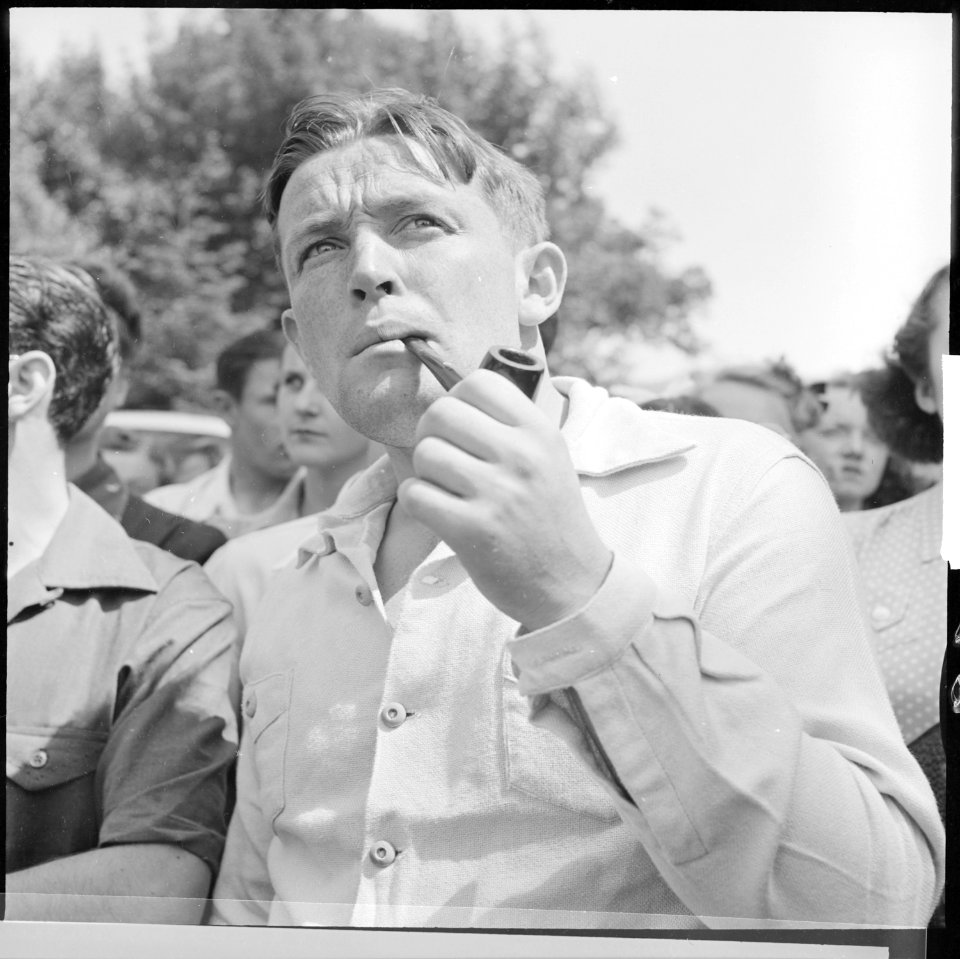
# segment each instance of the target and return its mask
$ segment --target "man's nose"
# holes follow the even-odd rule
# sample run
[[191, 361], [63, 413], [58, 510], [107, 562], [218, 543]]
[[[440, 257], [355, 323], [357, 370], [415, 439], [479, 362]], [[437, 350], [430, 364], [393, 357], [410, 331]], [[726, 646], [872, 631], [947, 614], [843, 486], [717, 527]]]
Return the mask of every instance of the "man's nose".
[[318, 391], [310, 388], [304, 388], [297, 396], [295, 400], [294, 407], [297, 412], [303, 415], [314, 415], [320, 411], [320, 397]]
[[397, 293], [400, 284], [396, 261], [397, 251], [385, 240], [373, 231], [363, 231], [357, 235], [354, 245], [353, 266], [350, 282], [352, 295], [359, 302]]

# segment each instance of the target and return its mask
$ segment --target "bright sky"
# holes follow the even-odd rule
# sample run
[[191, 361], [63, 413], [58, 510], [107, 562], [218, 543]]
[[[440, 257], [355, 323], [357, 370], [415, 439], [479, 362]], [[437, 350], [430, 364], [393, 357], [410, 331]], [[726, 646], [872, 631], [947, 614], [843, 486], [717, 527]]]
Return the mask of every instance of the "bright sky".
[[[718, 360], [757, 359], [785, 354], [806, 377], [874, 364], [930, 274], [948, 260], [950, 245], [951, 20], [948, 14], [863, 13], [457, 10], [457, 15], [472, 32], [492, 38], [503, 20], [519, 23], [529, 17], [544, 26], [559, 71], [589, 69], [621, 131], [621, 144], [599, 168], [592, 186], [622, 223], [639, 227], [651, 205], [663, 210], [682, 234], [671, 265], [702, 265], [714, 282], [715, 294], [699, 326]], [[115, 77], [143, 62], [148, 28], [170, 37], [185, 11], [179, 8], [13, 8], [10, 19], [12, 40], [41, 69], [68, 43], [84, 48], [96, 37]], [[422, 21], [422, 10], [374, 11], [397, 25], [415, 29]], [[191, 15], [217, 16], [212, 8]]]

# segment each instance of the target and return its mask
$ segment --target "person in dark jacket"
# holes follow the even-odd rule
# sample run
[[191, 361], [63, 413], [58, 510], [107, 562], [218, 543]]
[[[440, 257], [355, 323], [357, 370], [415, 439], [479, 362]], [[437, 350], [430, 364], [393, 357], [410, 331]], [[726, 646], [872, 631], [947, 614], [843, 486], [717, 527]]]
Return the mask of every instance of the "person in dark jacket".
[[120, 370], [108, 388], [100, 404], [66, 448], [68, 478], [119, 522], [129, 536], [158, 546], [182, 558], [204, 563], [227, 540], [216, 528], [156, 507], [130, 492], [114, 469], [107, 463], [99, 452], [100, 440], [107, 414], [124, 403], [128, 385], [127, 371], [137, 349], [141, 333], [141, 317], [132, 286], [125, 276], [108, 264], [94, 260], [81, 260], [70, 265], [74, 272], [80, 271], [94, 282], [102, 303], [116, 323], [119, 336]]

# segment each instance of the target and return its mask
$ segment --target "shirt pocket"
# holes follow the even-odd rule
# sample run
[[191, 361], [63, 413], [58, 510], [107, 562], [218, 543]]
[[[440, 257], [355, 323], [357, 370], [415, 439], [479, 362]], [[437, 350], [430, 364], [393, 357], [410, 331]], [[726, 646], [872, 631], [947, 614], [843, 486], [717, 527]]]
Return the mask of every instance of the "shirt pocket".
[[13, 728], [6, 730], [6, 777], [26, 791], [37, 792], [59, 786], [95, 773], [108, 738], [105, 734], [85, 730], [30, 728]]
[[288, 735], [292, 671], [284, 671], [244, 684], [242, 696], [242, 719], [244, 726], [244, 736], [252, 752], [259, 788], [261, 808], [264, 816], [273, 824], [285, 807], [285, 763]]
[[[585, 760], [575, 754], [573, 746], [551, 730], [535, 725], [530, 718], [530, 699], [520, 693], [508, 651], [505, 651], [500, 672], [500, 686], [502, 713], [502, 727], [508, 788], [565, 810], [603, 821], [613, 821], [620, 818], [616, 806], [599, 780], [587, 767]], [[555, 719], [560, 721], [575, 741], [582, 739], [583, 734], [570, 717], [553, 705]]]

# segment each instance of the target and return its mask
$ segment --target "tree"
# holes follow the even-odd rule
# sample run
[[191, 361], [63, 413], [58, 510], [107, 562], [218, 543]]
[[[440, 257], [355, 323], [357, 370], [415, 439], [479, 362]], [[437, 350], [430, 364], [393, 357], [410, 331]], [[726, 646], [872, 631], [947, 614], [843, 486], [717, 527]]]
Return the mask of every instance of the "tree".
[[276, 318], [287, 298], [275, 261], [271, 234], [259, 211], [258, 196], [278, 142], [281, 122], [295, 102], [310, 94], [330, 89], [363, 91], [378, 86], [401, 86], [433, 96], [498, 146], [536, 171], [545, 188], [553, 237], [567, 253], [572, 273], [554, 360], [559, 372], [585, 373], [603, 382], [604, 376], [582, 351], [588, 331], [629, 330], [694, 351], [699, 347], [689, 318], [711, 292], [703, 270], [669, 271], [663, 263], [671, 241], [661, 216], [637, 231], [621, 226], [587, 189], [591, 169], [616, 143], [616, 131], [589, 76], [558, 80], [548, 45], [538, 29], [504, 30], [494, 48], [464, 34], [451, 11], [426, 12], [422, 32], [414, 36], [385, 25], [364, 10], [224, 9], [215, 21], [187, 17], [173, 43], [155, 43], [147, 73], [120, 94], [107, 89], [98, 55], [64, 58], [55, 73], [12, 99], [11, 159], [16, 178], [17, 233], [69, 236], [72, 247], [106, 247], [143, 293], [150, 332], [138, 379], [145, 389], [183, 405], [202, 405], [204, 374], [213, 357], [232, 338]]

